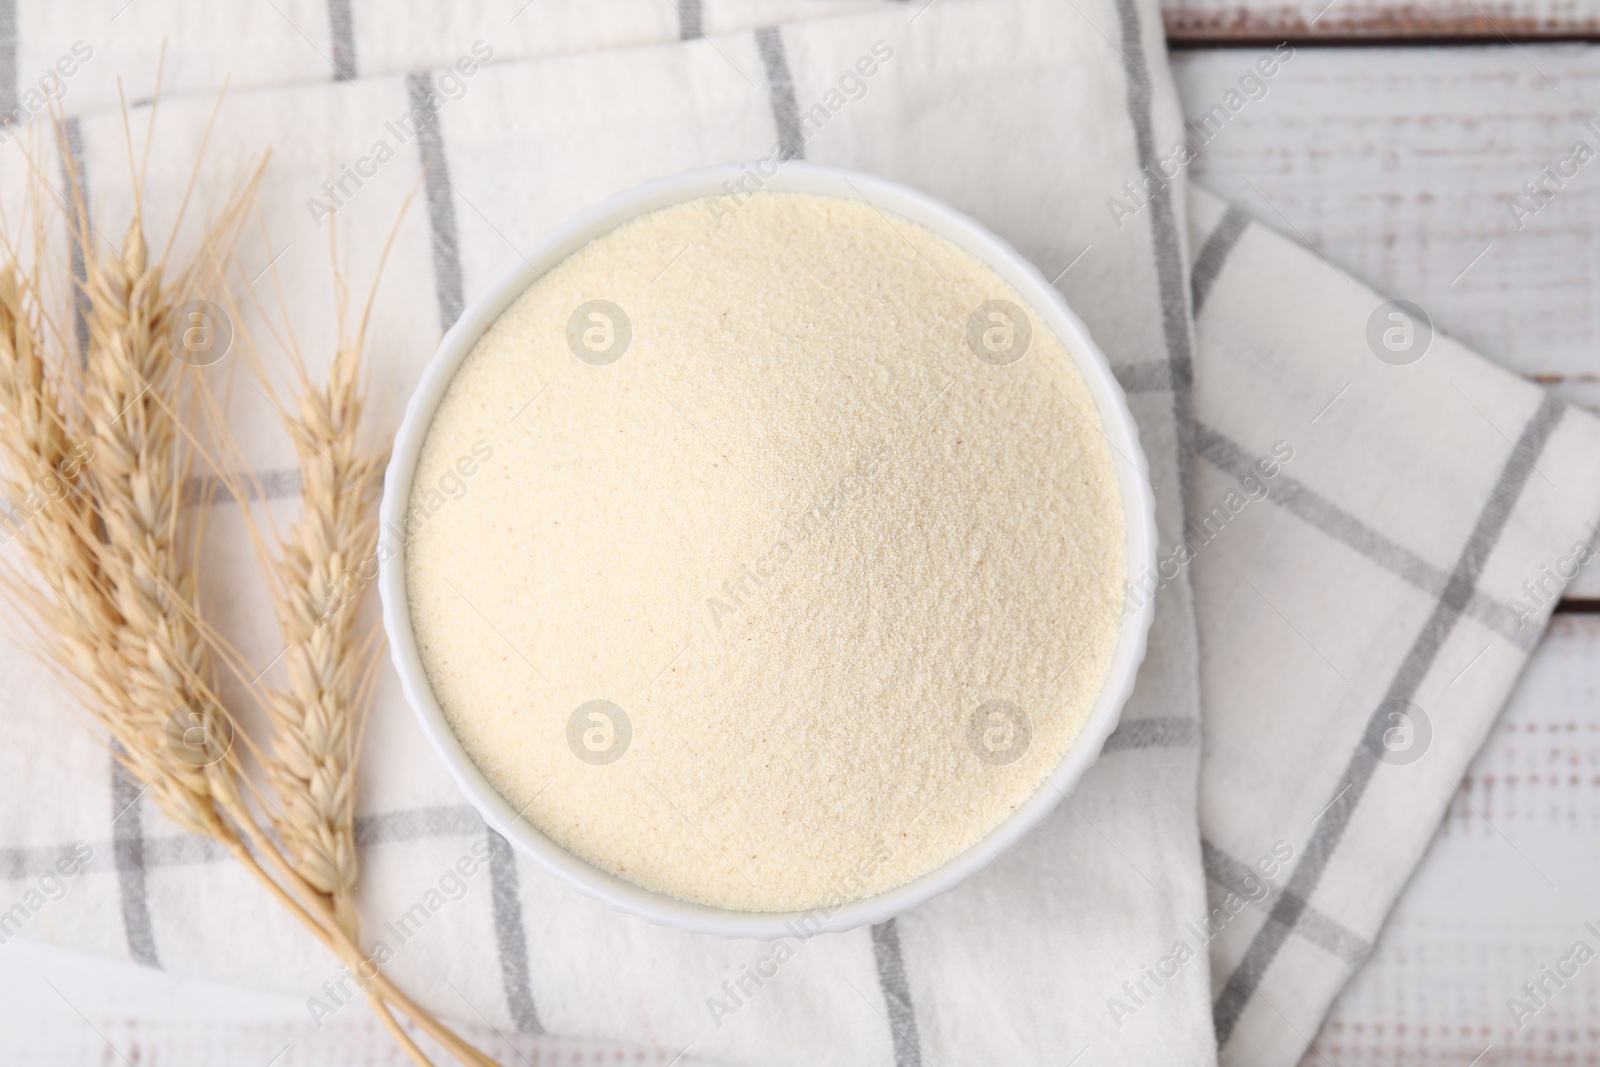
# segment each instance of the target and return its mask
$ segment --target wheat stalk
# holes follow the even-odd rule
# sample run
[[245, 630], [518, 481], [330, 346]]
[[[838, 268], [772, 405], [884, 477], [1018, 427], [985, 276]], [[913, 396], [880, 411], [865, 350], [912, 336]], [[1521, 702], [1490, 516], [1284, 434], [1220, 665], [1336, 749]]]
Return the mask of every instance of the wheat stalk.
[[[364, 974], [353, 900], [356, 870], [352, 828], [357, 716], [370, 692], [373, 642], [360, 639], [353, 611], [323, 620], [318, 600], [374, 535], [372, 507], [382, 456], [361, 453], [355, 443], [361, 408], [357, 377], [359, 346], [340, 354], [326, 388], [304, 388], [295, 429], [304, 433], [305, 510], [277, 566], [280, 622], [288, 642], [289, 688], [265, 699], [276, 729], [270, 756], [253, 745], [216, 691], [214, 657], [239, 676], [242, 657], [204, 620], [193, 569], [203, 524], [186, 514], [182, 491], [197, 457], [215, 465], [184, 418], [187, 370], [174, 359], [173, 313], [197, 288], [195, 266], [175, 272], [150, 259], [139, 203], [120, 252], [105, 252], [88, 223], [78, 180], [68, 164], [72, 242], [83, 255], [89, 345], [77, 367], [40, 280], [44, 230], [35, 220], [32, 272], [17, 267], [21, 255], [8, 233], [0, 236], [0, 484], [14, 502], [45, 486], [43, 505], [27, 509], [16, 532], [32, 575], [5, 583], [39, 623], [48, 661], [72, 683], [123, 764], [175, 823], [221, 842], [258, 881], [351, 969]], [[365, 985], [375, 1013], [415, 1063], [430, 1063], [389, 1009], [397, 1007], [465, 1064], [493, 1065], [377, 972]], [[237, 735], [260, 756], [281, 804], [269, 835], [240, 791], [252, 786], [230, 741]], [[260, 168], [255, 170], [203, 238], [200, 259], [225, 260]], [[29, 201], [45, 203], [36, 166]]]
[[[243, 514], [271, 583], [284, 649], [281, 657], [289, 685], [267, 689], [264, 705], [272, 724], [271, 741], [261, 760], [278, 799], [273, 819], [285, 866], [319, 895], [318, 906], [333, 916], [332, 938], [347, 950], [359, 937], [359, 920], [353, 903], [358, 871], [354, 837], [354, 783], [361, 736], [376, 674], [381, 633], [359, 612], [366, 586], [361, 572], [376, 561], [376, 507], [389, 448], [366, 448], [360, 442], [365, 403], [361, 383], [362, 355], [378, 283], [411, 197], [406, 197], [384, 248], [360, 323], [352, 338], [345, 329], [347, 294], [330, 228], [340, 337], [324, 385], [314, 382], [288, 320], [293, 320], [280, 287], [279, 306], [286, 324], [273, 332], [292, 369], [297, 399], [291, 409], [279, 400], [265, 362], [231, 294], [225, 294], [241, 352], [259, 383], [257, 388], [278, 413], [297, 451], [301, 512], [285, 537], [272, 540], [263, 535], [246, 507]], [[492, 1061], [420, 1010], [379, 972], [374, 1007], [388, 1026], [386, 998], [465, 1062], [492, 1065]], [[259, 496], [232, 476], [218, 470], [237, 501]], [[224, 419], [210, 396], [211, 424], [227, 439]], [[249, 286], [242, 286], [262, 320], [272, 321]], [[234, 450], [234, 467], [247, 470], [246, 457]]]
[[325, 387], [304, 384], [297, 413], [286, 417], [298, 452], [302, 510], [276, 560], [279, 628], [286, 645], [283, 660], [288, 686], [270, 691], [269, 702], [274, 731], [266, 772], [282, 804], [277, 815], [278, 834], [300, 875], [332, 901], [335, 916], [353, 938], [359, 930], [352, 896], [358, 875], [353, 825], [353, 771], [359, 692], [366, 662], [355, 604], [339, 604], [339, 587], [347, 572], [372, 554], [376, 539], [375, 509], [385, 456], [363, 451], [356, 438], [362, 412], [359, 347], [343, 344], [336, 353]]
[[[188, 831], [215, 837], [232, 836], [211, 801], [216, 791], [226, 803], [235, 795], [234, 764], [218, 751], [231, 735], [222, 710], [210, 693], [207, 644], [192, 620], [198, 614], [193, 573], [184, 560], [181, 488], [191, 464], [174, 421], [171, 399], [177, 387], [169, 339], [175, 294], [163, 284], [161, 268], [149, 266], [141, 219], [133, 219], [119, 257], [86, 257], [89, 343], [83, 382], [83, 416], [96, 459], [88, 465], [88, 497], [101, 538], [94, 544], [103, 587], [115, 612], [114, 628], [108, 635], [120, 658], [108, 683], [120, 685], [124, 718], [135, 736], [123, 741], [124, 759], [169, 815]], [[131, 766], [154, 759], [159, 767]]]
[[[360, 737], [376, 672], [380, 632], [359, 611], [365, 584], [353, 579], [359, 568], [375, 560], [377, 526], [375, 510], [388, 448], [364, 448], [360, 440], [364, 402], [361, 381], [362, 355], [377, 279], [355, 338], [345, 336], [346, 292], [335, 246], [333, 252], [340, 337], [324, 384], [314, 382], [291, 329], [273, 330], [292, 367], [297, 400], [289, 409], [280, 403], [265, 363], [248, 329], [238, 328], [239, 349], [259, 383], [254, 388], [277, 410], [297, 453], [301, 511], [284, 538], [266, 538], [247, 507], [242, 511], [271, 586], [283, 649], [279, 656], [288, 685], [265, 689], [263, 703], [273, 730], [262, 764], [279, 802], [272, 806], [273, 823], [285, 853], [299, 875], [326, 899], [343, 931], [354, 940], [360, 932], [353, 896], [359, 869], [354, 839], [354, 781]], [[226, 438], [226, 422], [214, 397], [205, 393], [211, 424]], [[224, 474], [236, 500], [245, 501], [251, 493]], [[272, 324], [250, 286], [243, 286], [261, 317]], [[232, 465], [248, 470], [246, 456], [235, 454]], [[231, 318], [244, 319], [230, 299]], [[378, 269], [379, 278], [390, 247], [386, 245]], [[280, 290], [280, 309], [290, 318]]]

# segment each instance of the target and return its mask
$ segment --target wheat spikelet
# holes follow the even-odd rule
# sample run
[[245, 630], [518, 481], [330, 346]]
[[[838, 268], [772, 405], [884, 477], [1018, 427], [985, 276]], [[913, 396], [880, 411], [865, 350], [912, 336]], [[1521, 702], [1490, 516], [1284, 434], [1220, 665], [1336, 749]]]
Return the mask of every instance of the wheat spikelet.
[[89, 343], [81, 389], [85, 427], [95, 455], [86, 472], [101, 539], [94, 545], [103, 587], [116, 614], [110, 636], [121, 661], [114, 682], [122, 693], [121, 710], [135, 736], [122, 742], [125, 760], [172, 819], [189, 831], [215, 837], [231, 835], [211, 801], [214, 788], [233, 792], [232, 765], [218, 749], [231, 735], [207, 685], [207, 645], [195, 626], [194, 576], [184, 560], [181, 485], [189, 467], [172, 412], [176, 373], [171, 341], [174, 293], [163, 284], [161, 267], [149, 265], [142, 221], [136, 216], [129, 228], [120, 257], [86, 255]]
[[[260, 758], [278, 801], [272, 817], [285, 868], [319, 894], [347, 962], [360, 933], [354, 898], [358, 869], [354, 837], [354, 786], [362, 729], [376, 673], [381, 636], [359, 610], [376, 559], [377, 505], [388, 449], [363, 447], [359, 440], [364, 408], [361, 383], [362, 353], [377, 287], [376, 277], [353, 340], [345, 333], [346, 290], [333, 245], [340, 338], [324, 384], [314, 383], [291, 329], [273, 330], [292, 367], [297, 398], [292, 412], [278, 401], [267, 368], [230, 294], [225, 294], [243, 355], [258, 381], [257, 389], [277, 410], [296, 449], [301, 484], [299, 517], [277, 543], [269, 544], [246, 509], [245, 517], [273, 589], [288, 686], [268, 689], [264, 705], [272, 725], [271, 740]], [[494, 1067], [494, 1062], [430, 1016], [377, 971], [368, 994], [381, 1021], [415, 1060], [422, 1056], [391, 1017], [386, 1001], [399, 1008], [464, 1063]], [[398, 217], [378, 263], [379, 278], [400, 226]], [[245, 501], [253, 494], [235, 479], [229, 486], [236, 500]], [[266, 314], [249, 286], [243, 286], [258, 313]], [[213, 404], [212, 423], [221, 431], [226, 425]], [[293, 319], [280, 290], [280, 307], [286, 320]], [[235, 451], [232, 458], [243, 467], [247, 458]], [[355, 963], [371, 966], [357, 951]]]
[[274, 733], [267, 769], [280, 800], [278, 834], [301, 876], [333, 900], [337, 918], [353, 938], [359, 931], [352, 898], [358, 870], [353, 827], [353, 765], [365, 647], [357, 622], [359, 603], [347, 602], [341, 591], [347, 576], [372, 555], [376, 540], [375, 504], [382, 477], [383, 456], [363, 451], [356, 438], [363, 408], [359, 382], [360, 350], [356, 344], [338, 347], [325, 387], [303, 386], [298, 412], [287, 418], [298, 452], [302, 510], [276, 560], [279, 625], [286, 647], [283, 658], [289, 685], [270, 694]]
[[[23, 538], [45, 587], [61, 590], [66, 601], [59, 608], [80, 614], [89, 629], [103, 629], [111, 624], [107, 605], [89, 580], [95, 571], [94, 557], [70, 530], [62, 498], [79, 488], [83, 461], [92, 458], [92, 445], [71, 446], [54, 385], [47, 373], [36, 307], [25, 305], [32, 284], [25, 285], [14, 264], [0, 268], [0, 408], [7, 430], [0, 438], [5, 457], [0, 481], [14, 510], [3, 519], [8, 538]], [[100, 650], [98, 641], [72, 647], [65, 657], [91, 676], [97, 673], [94, 664]]]

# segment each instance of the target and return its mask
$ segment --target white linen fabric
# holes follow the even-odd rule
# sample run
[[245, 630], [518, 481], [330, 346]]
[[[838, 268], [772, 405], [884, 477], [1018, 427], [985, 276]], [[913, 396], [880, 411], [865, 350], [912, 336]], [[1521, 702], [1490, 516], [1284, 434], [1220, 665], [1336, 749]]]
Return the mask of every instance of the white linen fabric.
[[[1182, 125], [1155, 6], [1142, 0], [1018, 0], [536, 3], [528, 7], [358, 3], [132, 5], [109, 21], [60, 4], [0, 0], [0, 104], [25, 133], [0, 151], [0, 205], [18, 218], [29, 136], [42, 176], [63, 172], [31, 89], [56, 90], [96, 228], [116, 244], [134, 195], [115, 78], [126, 72], [133, 145], [142, 145], [162, 41], [168, 70], [143, 187], [154, 233], [173, 222], [219, 88], [232, 79], [198, 176], [195, 210], [215, 209], [251, 154], [273, 147], [262, 185], [262, 233], [240, 250], [239, 272], [272, 310], [281, 297], [311, 362], [326, 358], [337, 330], [329, 220], [345, 276], [363, 285], [409, 192], [370, 340], [375, 404], [391, 428], [441, 332], [523, 246], [585, 206], [649, 178], [713, 162], [804, 159], [870, 171], [941, 197], [1008, 240], [1058, 286], [1105, 350], [1138, 420], [1159, 508], [1160, 573], [1135, 577], [1128, 595], [1157, 600], [1149, 654], [1121, 725], [1080, 787], [1023, 844], [956, 891], [871, 929], [771, 944], [678, 934], [613, 912], [552, 880], [485, 827], [435, 764], [386, 670], [367, 740], [359, 808], [364, 936], [391, 949], [395, 980], [446, 1016], [520, 1032], [591, 1037], [730, 1062], [1294, 1064], [1375, 936], [1544, 625], [1562, 575], [1600, 518], [1600, 423], [1482, 360], [1303, 249], [1188, 186], [1173, 147], [1205, 139]], [[176, 831], [107, 758], [44, 669], [7, 655], [0, 847], [0, 935], [29, 932], [156, 966], [299, 993], [316, 1019], [343, 1011], [353, 985], [218, 849]], [[268, 665], [278, 650], [235, 504], [216, 505], [203, 564], [209, 604], [253, 662]], [[293, 514], [293, 451], [266, 405], [237, 388], [233, 429], [258, 470], [272, 513]], [[77, 854], [65, 899], [42, 910], [29, 903], [48, 867]], [[239, 325], [262, 337], [269, 310], [251, 309]]]

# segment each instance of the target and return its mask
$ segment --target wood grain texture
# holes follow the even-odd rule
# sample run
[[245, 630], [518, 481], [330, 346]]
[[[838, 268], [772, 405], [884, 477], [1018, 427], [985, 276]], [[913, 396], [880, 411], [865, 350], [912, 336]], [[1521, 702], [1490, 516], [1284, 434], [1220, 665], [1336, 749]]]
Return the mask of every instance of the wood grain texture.
[[1600, 9], [1590, 0], [1314, 0], [1299, 3], [1282, 0], [1164, 0], [1163, 17], [1169, 40], [1186, 45], [1293, 40], [1363, 41], [1426, 38], [1463, 38], [1490, 41], [1585, 37], [1600, 37]]

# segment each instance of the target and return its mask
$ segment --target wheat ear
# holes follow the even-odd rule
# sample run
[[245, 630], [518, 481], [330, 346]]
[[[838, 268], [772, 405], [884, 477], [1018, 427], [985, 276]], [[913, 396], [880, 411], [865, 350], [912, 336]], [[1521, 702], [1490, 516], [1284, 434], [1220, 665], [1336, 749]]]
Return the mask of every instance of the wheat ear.
[[99, 525], [95, 550], [102, 584], [116, 613], [111, 638], [120, 660], [112, 683], [121, 687], [123, 714], [137, 737], [122, 743], [124, 760], [172, 819], [191, 832], [222, 838], [233, 836], [212, 802], [214, 793], [236, 794], [235, 766], [225, 748], [233, 733], [225, 711], [211, 695], [207, 645], [193, 620], [198, 615], [193, 571], [186, 565], [181, 491], [190, 463], [171, 408], [177, 389], [170, 339], [175, 296], [163, 283], [161, 266], [150, 267], [141, 219], [134, 217], [119, 257], [86, 256], [89, 346], [82, 384], [84, 419], [95, 457], [86, 467], [93, 512], [84, 526]]
[[[279, 293], [284, 328], [272, 330], [292, 369], [297, 400], [292, 409], [280, 402], [261, 354], [230, 291], [221, 294], [234, 321], [239, 352], [249, 365], [262, 396], [277, 410], [297, 451], [301, 512], [285, 536], [268, 541], [246, 505], [241, 510], [273, 589], [288, 687], [266, 689], [263, 705], [272, 724], [271, 741], [260, 756], [279, 802], [272, 806], [277, 848], [265, 854], [286, 881], [315, 891], [306, 908], [321, 917], [320, 937], [358, 973], [372, 973], [367, 991], [376, 1015], [414, 1059], [417, 1053], [389, 1012], [390, 1003], [465, 1063], [496, 1067], [490, 1059], [413, 1002], [359, 951], [354, 893], [358, 870], [354, 838], [354, 789], [361, 737], [376, 675], [382, 635], [359, 610], [376, 561], [376, 507], [388, 446], [363, 447], [362, 356], [378, 283], [411, 196], [407, 197], [385, 246], [354, 337], [345, 332], [346, 291], [334, 246], [340, 338], [324, 384], [315, 383], [296, 342], [287, 303]], [[249, 469], [215, 400], [201, 384], [209, 423], [233, 470], [216, 468], [235, 500], [245, 503], [261, 489], [233, 472]], [[251, 287], [242, 285], [257, 316], [272, 324]]]
[[335, 915], [352, 938], [359, 932], [353, 897], [358, 872], [353, 825], [353, 766], [361, 681], [368, 658], [357, 622], [359, 602], [346, 602], [342, 587], [347, 575], [373, 556], [376, 539], [375, 510], [385, 455], [364, 451], [356, 439], [362, 413], [359, 347], [343, 344], [336, 352], [325, 386], [304, 388], [297, 412], [287, 418], [298, 454], [302, 510], [276, 560], [279, 627], [286, 646], [283, 658], [288, 685], [269, 694], [274, 730], [267, 776], [279, 796], [278, 835], [300, 875], [333, 901]]

